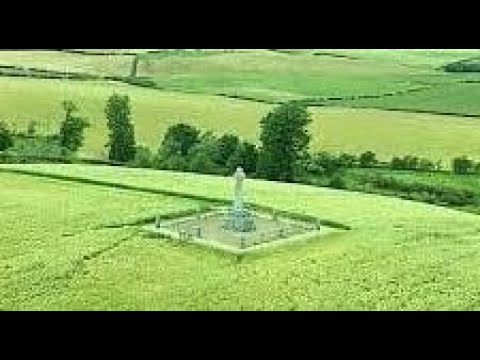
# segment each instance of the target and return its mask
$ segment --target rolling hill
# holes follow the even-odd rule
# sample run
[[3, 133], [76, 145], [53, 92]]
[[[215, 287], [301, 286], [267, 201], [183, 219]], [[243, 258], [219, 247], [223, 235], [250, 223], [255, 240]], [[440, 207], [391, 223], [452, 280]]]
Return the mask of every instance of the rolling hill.
[[[351, 226], [352, 230], [318, 239], [272, 248], [247, 256], [240, 262], [235, 257], [202, 247], [146, 237], [133, 224], [142, 218], [199, 206], [197, 202], [178, 194], [174, 197], [160, 194], [173, 189], [184, 194], [228, 199], [231, 180], [213, 176], [92, 166], [62, 165], [2, 165], [0, 178], [1, 210], [4, 225], [1, 229], [0, 276], [0, 309], [123, 310], [469, 310], [478, 310], [480, 232], [478, 216], [438, 207], [393, 198], [296, 185], [247, 180], [248, 199], [256, 203], [295, 212], [302, 212], [334, 220]], [[134, 186], [145, 190], [128, 190], [117, 187], [124, 185]], [[101, 181], [104, 185], [85, 184], [87, 179]], [[27, 170], [31, 175], [14, 172]], [[62, 175], [64, 180], [49, 178]]]

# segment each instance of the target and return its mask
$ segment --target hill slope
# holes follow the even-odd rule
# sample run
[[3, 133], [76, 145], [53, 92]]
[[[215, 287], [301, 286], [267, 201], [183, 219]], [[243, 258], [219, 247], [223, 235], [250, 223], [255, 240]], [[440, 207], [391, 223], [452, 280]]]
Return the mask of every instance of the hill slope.
[[[477, 294], [480, 289], [479, 216], [398, 199], [305, 186], [247, 180], [248, 198], [256, 203], [319, 216], [350, 225], [353, 230], [333, 236], [271, 249], [245, 258], [240, 263], [230, 256], [197, 246], [181, 245], [144, 237], [133, 227], [118, 225], [158, 211], [171, 212], [198, 206], [191, 200], [117, 189], [115, 184], [223, 198], [230, 197], [231, 180], [220, 177], [93, 166], [14, 165], [0, 168], [61, 175], [72, 178], [73, 183], [22, 174], [0, 172], [0, 208], [7, 225], [0, 230], [0, 269], [1, 309], [235, 309], [263, 309], [286, 310], [313, 309], [480, 309]], [[93, 179], [109, 182], [109, 187], [77, 183], [81, 179]]]

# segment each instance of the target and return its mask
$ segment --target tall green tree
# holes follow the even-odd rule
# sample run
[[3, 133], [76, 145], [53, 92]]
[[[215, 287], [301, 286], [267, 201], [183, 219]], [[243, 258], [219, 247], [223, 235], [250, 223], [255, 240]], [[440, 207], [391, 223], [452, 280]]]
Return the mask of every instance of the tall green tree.
[[237, 149], [240, 144], [240, 140], [237, 136], [230, 134], [223, 134], [217, 141], [217, 149], [215, 158], [215, 162], [220, 165], [226, 166], [229, 159], [234, 153]]
[[84, 118], [73, 114], [78, 110], [75, 104], [71, 101], [64, 101], [62, 105], [65, 111], [65, 118], [62, 123], [60, 129], [59, 134], [59, 138], [60, 146], [65, 149], [69, 151], [74, 152], [78, 151], [83, 144], [84, 140], [84, 131], [89, 125], [88, 121]]
[[0, 151], [3, 151], [7, 149], [12, 146], [13, 146], [13, 137], [11, 133], [4, 122], [0, 120]]
[[107, 123], [109, 130], [109, 141], [107, 145], [109, 149], [109, 159], [113, 161], [126, 162], [134, 160], [136, 147], [135, 142], [134, 127], [131, 121], [130, 115], [131, 115], [129, 96], [122, 96], [114, 93], [107, 101], [105, 112], [107, 119]]
[[170, 126], [164, 136], [162, 143], [159, 150], [159, 155], [166, 157], [174, 155], [185, 156], [189, 153], [192, 147], [198, 143], [199, 139], [200, 131], [194, 127], [187, 124], [182, 123]]
[[279, 106], [261, 120], [261, 134], [260, 138], [261, 144], [257, 168], [257, 176], [271, 180], [284, 181], [289, 182], [293, 181], [299, 160], [306, 155], [311, 137], [308, 132], [308, 126], [312, 121], [307, 109], [303, 104], [293, 101]]

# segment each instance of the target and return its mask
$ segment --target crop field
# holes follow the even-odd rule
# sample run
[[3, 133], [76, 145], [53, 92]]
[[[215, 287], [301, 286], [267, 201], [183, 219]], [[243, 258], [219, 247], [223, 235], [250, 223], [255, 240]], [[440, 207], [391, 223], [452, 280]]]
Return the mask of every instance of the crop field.
[[[68, 99], [74, 100], [92, 125], [86, 132], [86, 140], [82, 153], [89, 156], [101, 156], [105, 155], [106, 133], [106, 123], [104, 109], [107, 98], [114, 92], [129, 94], [138, 142], [146, 145], [156, 151], [164, 133], [169, 126], [181, 122], [191, 123], [204, 131], [225, 132], [237, 134], [251, 141], [257, 141], [259, 134], [259, 121], [274, 106], [249, 101], [197, 94], [187, 94], [141, 88], [120, 83], [106, 82], [12, 78], [0, 78], [0, 117], [19, 130], [25, 130], [30, 120], [37, 120], [39, 132], [48, 133], [56, 132], [63, 115], [60, 101]], [[379, 158], [389, 159], [392, 155], [405, 154], [414, 154], [449, 163], [452, 157], [469, 154], [476, 158], [480, 157], [480, 146], [477, 140], [480, 135], [480, 123], [477, 119], [448, 116], [368, 109], [354, 109], [335, 107], [310, 108], [314, 121], [312, 125], [312, 148], [357, 153], [369, 150], [377, 151]]]
[[480, 117], [480, 103], [478, 100], [480, 96], [480, 83], [452, 83], [436, 86], [422, 91], [372, 99], [360, 99], [336, 101], [332, 101], [328, 102], [329, 105], [340, 106], [368, 108], [401, 109], [405, 111], [418, 111], [436, 113], [434, 112], [464, 115], [472, 115]]
[[[2, 221], [0, 266], [3, 270], [0, 276], [1, 288], [0, 309], [123, 310], [304, 310], [419, 309], [438, 310], [479, 309], [478, 293], [480, 289], [479, 250], [480, 229], [477, 216], [456, 211], [398, 199], [326, 189], [249, 180], [247, 186], [249, 197], [255, 202], [333, 219], [352, 226], [352, 231], [305, 242], [270, 249], [246, 257], [240, 262], [230, 255], [191, 245], [180, 245], [159, 239], [145, 237], [135, 226], [106, 226], [122, 224], [142, 215], [149, 216], [156, 211], [166, 212], [197, 206], [190, 200], [122, 190], [115, 187], [115, 182], [160, 190], [172, 190], [204, 196], [227, 197], [228, 180], [220, 177], [92, 166], [52, 165], [2, 165], [0, 169], [13, 168], [73, 177], [72, 182], [53, 180], [22, 174], [0, 172]], [[79, 177], [112, 182], [111, 187], [80, 184]]]
[[78, 184], [14, 176], [1, 173], [0, 178], [1, 197], [0, 264], [0, 309], [20, 309], [23, 303], [48, 293], [52, 296], [65, 288], [70, 276], [74, 275], [86, 258], [116, 246], [129, 236], [130, 231], [127, 224], [158, 214], [196, 208], [197, 204], [189, 200], [161, 196]]
[[[245, 179], [245, 200], [252, 205], [323, 220], [344, 230], [262, 249], [241, 255], [153, 236], [142, 228], [160, 215], [170, 219], [232, 200], [232, 177], [120, 167], [56, 164], [0, 164], [0, 310], [480, 310], [480, 254], [479, 175], [457, 175], [445, 172], [397, 171], [387, 169], [348, 168], [339, 177], [350, 191], [321, 187], [336, 178], [305, 172], [317, 186]], [[113, 94], [129, 95], [137, 145], [146, 145], [156, 154], [167, 128], [179, 123], [189, 123], [203, 132], [230, 133], [259, 145], [260, 120], [278, 104], [295, 99], [304, 100], [312, 117], [310, 151], [357, 154], [372, 150], [380, 161], [412, 154], [450, 167], [453, 157], [465, 156], [480, 162], [480, 73], [445, 72], [444, 65], [480, 57], [480, 49], [436, 50], [262, 49], [47, 49], [43, 50], [0, 50], [0, 119], [16, 132], [25, 132], [33, 120], [38, 134], [56, 134], [64, 117], [62, 102], [71, 99], [90, 123], [79, 157], [106, 159], [107, 125], [105, 110], [107, 99]], [[38, 154], [48, 139], [39, 137], [36, 144], [19, 135], [13, 148]], [[130, 78], [134, 62], [138, 61], [135, 78]]]
[[80, 73], [84, 73], [103, 76], [108, 75], [127, 76], [130, 70], [133, 56], [109, 55], [102, 56], [94, 55], [69, 53], [58, 51], [14, 51], [0, 50], [0, 66], [15, 66], [65, 72]]
[[134, 54], [140, 54], [137, 76], [153, 80], [164, 89], [185, 92], [196, 92], [208, 94], [221, 94], [268, 101], [282, 101], [299, 98], [366, 96], [398, 93], [417, 88], [423, 84], [435, 81], [440, 76], [445, 79], [457, 79], [470, 75], [445, 74], [438, 68], [448, 63], [478, 55], [480, 50], [456, 50], [430, 51], [398, 50], [394, 52], [387, 50], [332, 50], [278, 51], [247, 49], [206, 49], [200, 50], [176, 49], [131, 49], [127, 51], [120, 49], [115, 50], [101, 49], [92, 50], [84, 49], [76, 49], [71, 52], [49, 50], [35, 51], [0, 51], [0, 65], [32, 67], [38, 69], [87, 73], [95, 75], [129, 76]]

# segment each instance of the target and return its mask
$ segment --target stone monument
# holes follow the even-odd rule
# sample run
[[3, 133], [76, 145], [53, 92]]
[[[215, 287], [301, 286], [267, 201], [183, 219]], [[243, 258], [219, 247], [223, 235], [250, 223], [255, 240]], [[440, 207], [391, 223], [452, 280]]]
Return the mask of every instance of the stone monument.
[[230, 230], [240, 232], [247, 232], [254, 231], [256, 228], [253, 216], [249, 211], [245, 208], [243, 198], [243, 183], [246, 177], [243, 168], [238, 167], [234, 175], [235, 181], [234, 194], [233, 207], [228, 211], [227, 216], [225, 220], [224, 228]]

